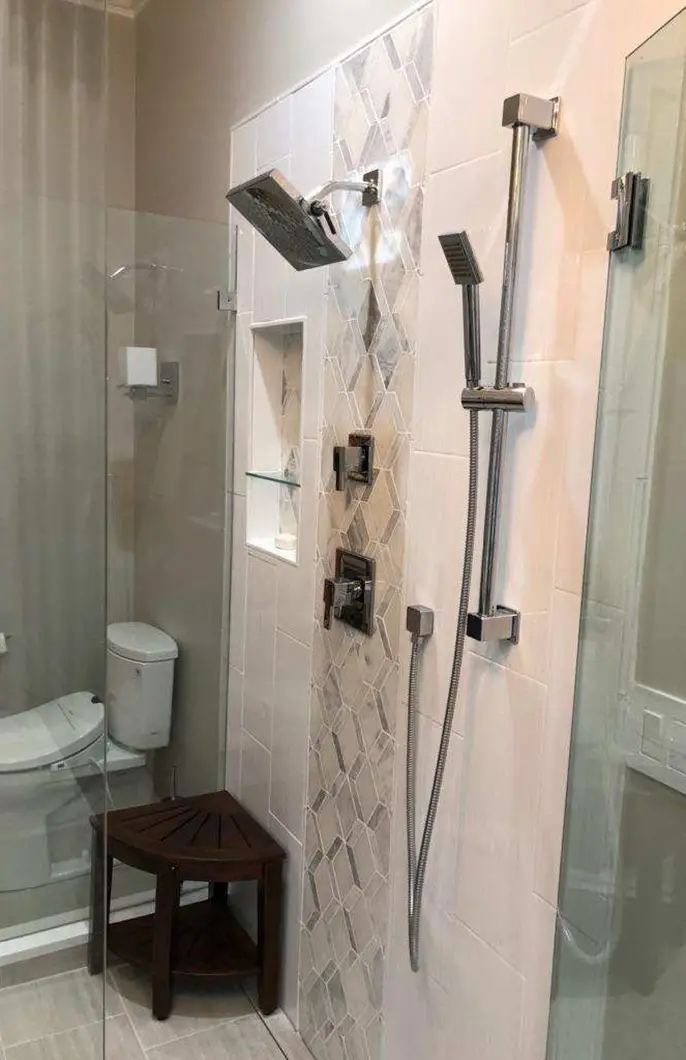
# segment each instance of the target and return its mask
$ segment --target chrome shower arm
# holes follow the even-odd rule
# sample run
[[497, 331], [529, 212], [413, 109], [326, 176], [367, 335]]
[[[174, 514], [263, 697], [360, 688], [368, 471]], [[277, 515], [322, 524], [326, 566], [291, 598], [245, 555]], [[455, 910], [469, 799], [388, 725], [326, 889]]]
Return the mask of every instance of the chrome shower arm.
[[325, 200], [333, 192], [342, 190], [361, 193], [363, 205], [368, 207], [376, 205], [380, 202], [382, 190], [381, 183], [381, 171], [377, 169], [364, 174], [363, 181], [332, 180], [308, 196], [310, 207], [315, 214], [326, 209]]
[[311, 202], [328, 197], [333, 191], [344, 190], [364, 193], [372, 188], [371, 182], [363, 181], [359, 182], [340, 180], [334, 180], [329, 182], [317, 190], [308, 197]]

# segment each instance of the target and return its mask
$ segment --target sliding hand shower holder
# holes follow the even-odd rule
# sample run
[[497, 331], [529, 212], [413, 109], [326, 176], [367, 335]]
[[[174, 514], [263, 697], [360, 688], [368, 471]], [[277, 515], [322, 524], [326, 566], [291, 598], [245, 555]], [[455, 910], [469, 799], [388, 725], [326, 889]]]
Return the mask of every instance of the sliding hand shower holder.
[[[412, 635], [408, 703], [407, 770], [408, 915], [410, 962], [413, 971], [419, 970], [419, 938], [423, 889], [429, 852], [439, 804], [457, 702], [466, 635], [475, 640], [519, 642], [520, 613], [495, 603], [494, 587], [496, 578], [502, 477], [508, 415], [512, 412], [525, 412], [533, 407], [535, 394], [529, 387], [510, 382], [512, 321], [527, 161], [531, 140], [539, 142], [556, 135], [559, 118], [559, 99], [545, 100], [520, 94], [504, 101], [503, 126], [513, 128], [513, 138], [499, 335], [494, 386], [484, 386], [481, 381], [481, 352], [479, 286], [483, 278], [466, 232], [439, 237], [455, 284], [462, 286], [466, 385], [462, 395], [462, 406], [469, 412], [470, 430], [469, 483], [463, 572], [452, 671], [438, 756], [420, 848], [417, 855], [416, 826], [416, 722], [419, 667], [422, 646], [433, 631], [433, 612], [422, 606], [408, 607], [407, 628]], [[468, 613], [477, 519], [479, 412], [492, 411], [493, 417], [486, 502], [479, 607], [477, 612]]]
[[521, 384], [510, 385], [509, 379], [512, 339], [512, 322], [527, 165], [531, 140], [542, 142], [556, 135], [559, 121], [559, 99], [547, 100], [520, 94], [506, 99], [503, 110], [503, 126], [512, 128], [513, 133], [501, 309], [494, 387], [466, 387], [461, 401], [465, 409], [493, 411], [493, 418], [485, 512], [481, 575], [478, 611], [468, 615], [467, 636], [478, 641], [506, 640], [516, 644], [519, 639], [521, 616], [519, 612], [495, 603], [503, 465], [509, 412], [527, 412], [534, 404], [534, 392]]

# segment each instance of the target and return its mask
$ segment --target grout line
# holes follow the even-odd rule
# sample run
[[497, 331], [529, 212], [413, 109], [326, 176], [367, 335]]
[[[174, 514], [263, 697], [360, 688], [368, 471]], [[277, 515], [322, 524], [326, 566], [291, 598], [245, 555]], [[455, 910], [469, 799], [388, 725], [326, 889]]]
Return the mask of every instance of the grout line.
[[504, 150], [498, 149], [479, 155], [448, 164], [431, 170], [427, 169], [425, 175], [425, 184], [430, 183], [433, 177], [446, 174], [452, 171], [456, 171], [465, 167], [489, 160], [505, 154]]
[[577, 14], [584, 8], [596, 2], [593, 0], [580, 0], [575, 6], [562, 12], [554, 17], [547, 19], [539, 25], [517, 36], [509, 38], [509, 47], [520, 43], [549, 28], [564, 19]]
[[[146, 1051], [139, 1035], [134, 1021], [127, 1006], [126, 1001], [118, 987], [116, 987], [118, 994], [122, 1003], [123, 1011], [133, 1034], [133, 1036], [139, 1047], [141, 1054], [145, 1055]], [[107, 1053], [107, 1041], [105, 1041], [105, 1050]]]
[[244, 992], [253, 1009], [254, 1014], [257, 1016], [276, 1046], [280, 1054], [288, 1060], [289, 1060], [288, 1054], [281, 1047], [265, 1018], [250, 995], [244, 988]]
[[[221, 1019], [206, 1026], [199, 1027], [189, 1032], [175, 1037], [166, 1041], [151, 1045], [146, 1050], [141, 1046], [143, 1053], [147, 1056], [152, 1052], [159, 1049], [166, 1049], [171, 1046], [175, 1045], [179, 1042], [187, 1041], [200, 1035], [212, 1032], [220, 1028], [248, 1019], [252, 1020], [254, 1013], [244, 1013], [240, 1015], [226, 1019]], [[154, 1020], [151, 1015], [151, 1022]]]
[[374, 42], [392, 31], [424, 9], [432, 6], [435, 0], [414, 0], [405, 11], [368, 34], [359, 42], [344, 52], [339, 54], [325, 65], [276, 96], [271, 101], [261, 105], [236, 121], [230, 128], [230, 133], [258, 118], [269, 109], [294, 95], [299, 91], [330, 72], [334, 72], [341, 65]]
[[[49, 981], [69, 975], [73, 975], [86, 970], [86, 964], [76, 968], [53, 972], [47, 975], [38, 975], [33, 978], [21, 982], [8, 984], [4, 986], [0, 986], [0, 996], [10, 991], [33, 986], [49, 982]], [[42, 956], [34, 959], [37, 960], [42, 960]], [[9, 969], [14, 966], [8, 965]], [[0, 1047], [1, 1045], [1, 1035], [0, 1037]]]
[[[218, 1018], [216, 1022], [212, 1022], [207, 1026], [198, 1027], [183, 1034], [175, 1036], [167, 1041], [153, 1044], [145, 1048], [139, 1035], [128, 1005], [128, 1000], [121, 992], [115, 982], [115, 988], [123, 1004], [124, 1012], [118, 1015], [125, 1015], [131, 1025], [133, 1032], [142, 1052], [146, 1056], [154, 1050], [168, 1047], [179, 1041], [183, 1041], [198, 1035], [238, 1021], [250, 1017], [252, 1013], [243, 1013], [229, 1018]], [[132, 966], [124, 965], [144, 977], [146, 973], [141, 973]], [[244, 992], [254, 1011], [254, 1005], [244, 990]], [[150, 1013], [150, 1021], [153, 1022], [153, 1018]]]
[[71, 1033], [92, 1027], [102, 1026], [106, 1019], [115, 1017], [106, 1017], [99, 1019], [57, 1030], [51, 1030], [37, 1036], [21, 1040], [4, 1046], [5, 1049], [11, 1049], [42, 1041], [46, 1039], [53, 1038], [58, 1035]]
[[[470, 649], [468, 653], [476, 658], [476, 659], [498, 668], [534, 684], [542, 688], [547, 690], [548, 686], [546, 683], [528, 675], [519, 670], [514, 670], [504, 661], [492, 658]], [[533, 614], [531, 615], [550, 613], [548, 612], [523, 612], [523, 614]]]
[[288, 1055], [281, 1047], [277, 1039], [261, 1013], [257, 1012], [262, 1024], [274, 1043], [280, 1055], [286, 1059], [284, 1060], [289, 1060]]
[[243, 730], [263, 751], [271, 756], [272, 752], [267, 746], [248, 729], [243, 724], [242, 726]]
[[490, 951], [498, 960], [513, 972], [524, 982], [526, 982], [526, 976], [516, 965], [506, 958], [495, 946], [476, 931], [463, 919], [457, 914], [449, 915], [449, 919], [458, 924], [471, 936]]
[[[243, 988], [245, 994], [252, 1006], [254, 1012], [259, 1018], [261, 1022], [278, 1048], [280, 1054], [288, 1060], [292, 1060], [291, 1055], [281, 1045], [268, 1020], [260, 1011], [255, 1000], [247, 989]], [[306, 1054], [310, 1055], [309, 1051], [297, 1029], [292, 1025], [283, 1011], [277, 1008], [277, 1012], [272, 1015], [280, 1014], [286, 1019], [293, 1030], [293, 1032], [300, 1042]]]
[[[46, 1033], [40, 1038], [19, 1042], [7, 1047], [8, 1051], [19, 1049], [23, 1049], [26, 1045], [34, 1045], [67, 1035], [72, 1035], [79, 1031], [95, 1027], [99, 1027], [103, 1029], [103, 1042], [106, 1042], [106, 1031], [107, 1023], [119, 1019], [123, 1019], [127, 1018], [122, 1012], [117, 1015], [106, 1017], [93, 1023], [84, 1024], [63, 1030], [57, 1030]], [[0, 1048], [0, 1060], [6, 1057], [7, 1053]]]

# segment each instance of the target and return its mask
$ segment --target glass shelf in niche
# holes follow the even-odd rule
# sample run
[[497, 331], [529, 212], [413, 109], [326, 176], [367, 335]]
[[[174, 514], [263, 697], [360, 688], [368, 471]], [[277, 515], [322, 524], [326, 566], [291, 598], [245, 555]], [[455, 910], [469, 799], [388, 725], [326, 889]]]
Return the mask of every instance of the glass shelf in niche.
[[290, 488], [297, 489], [301, 488], [301, 483], [284, 472], [280, 472], [256, 471], [252, 470], [246, 472], [247, 476], [251, 478], [274, 483]]

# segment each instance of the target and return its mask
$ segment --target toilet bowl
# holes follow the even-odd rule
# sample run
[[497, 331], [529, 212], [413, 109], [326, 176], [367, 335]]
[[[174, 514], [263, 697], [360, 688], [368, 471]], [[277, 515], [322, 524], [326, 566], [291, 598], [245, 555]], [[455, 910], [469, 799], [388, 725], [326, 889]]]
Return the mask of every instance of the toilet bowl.
[[28, 889], [79, 875], [88, 870], [88, 851], [79, 849], [74, 858], [60, 861], [51, 856], [51, 821], [73, 803], [71, 818], [84, 824], [91, 813], [103, 810], [101, 782], [88, 784], [89, 777], [146, 767], [146, 752], [167, 745], [170, 734], [174, 663], [179, 651], [176, 644], [167, 634], [143, 623], [121, 623], [108, 627], [107, 679], [107, 731], [104, 702], [93, 692], [76, 692], [0, 720], [0, 892]]

